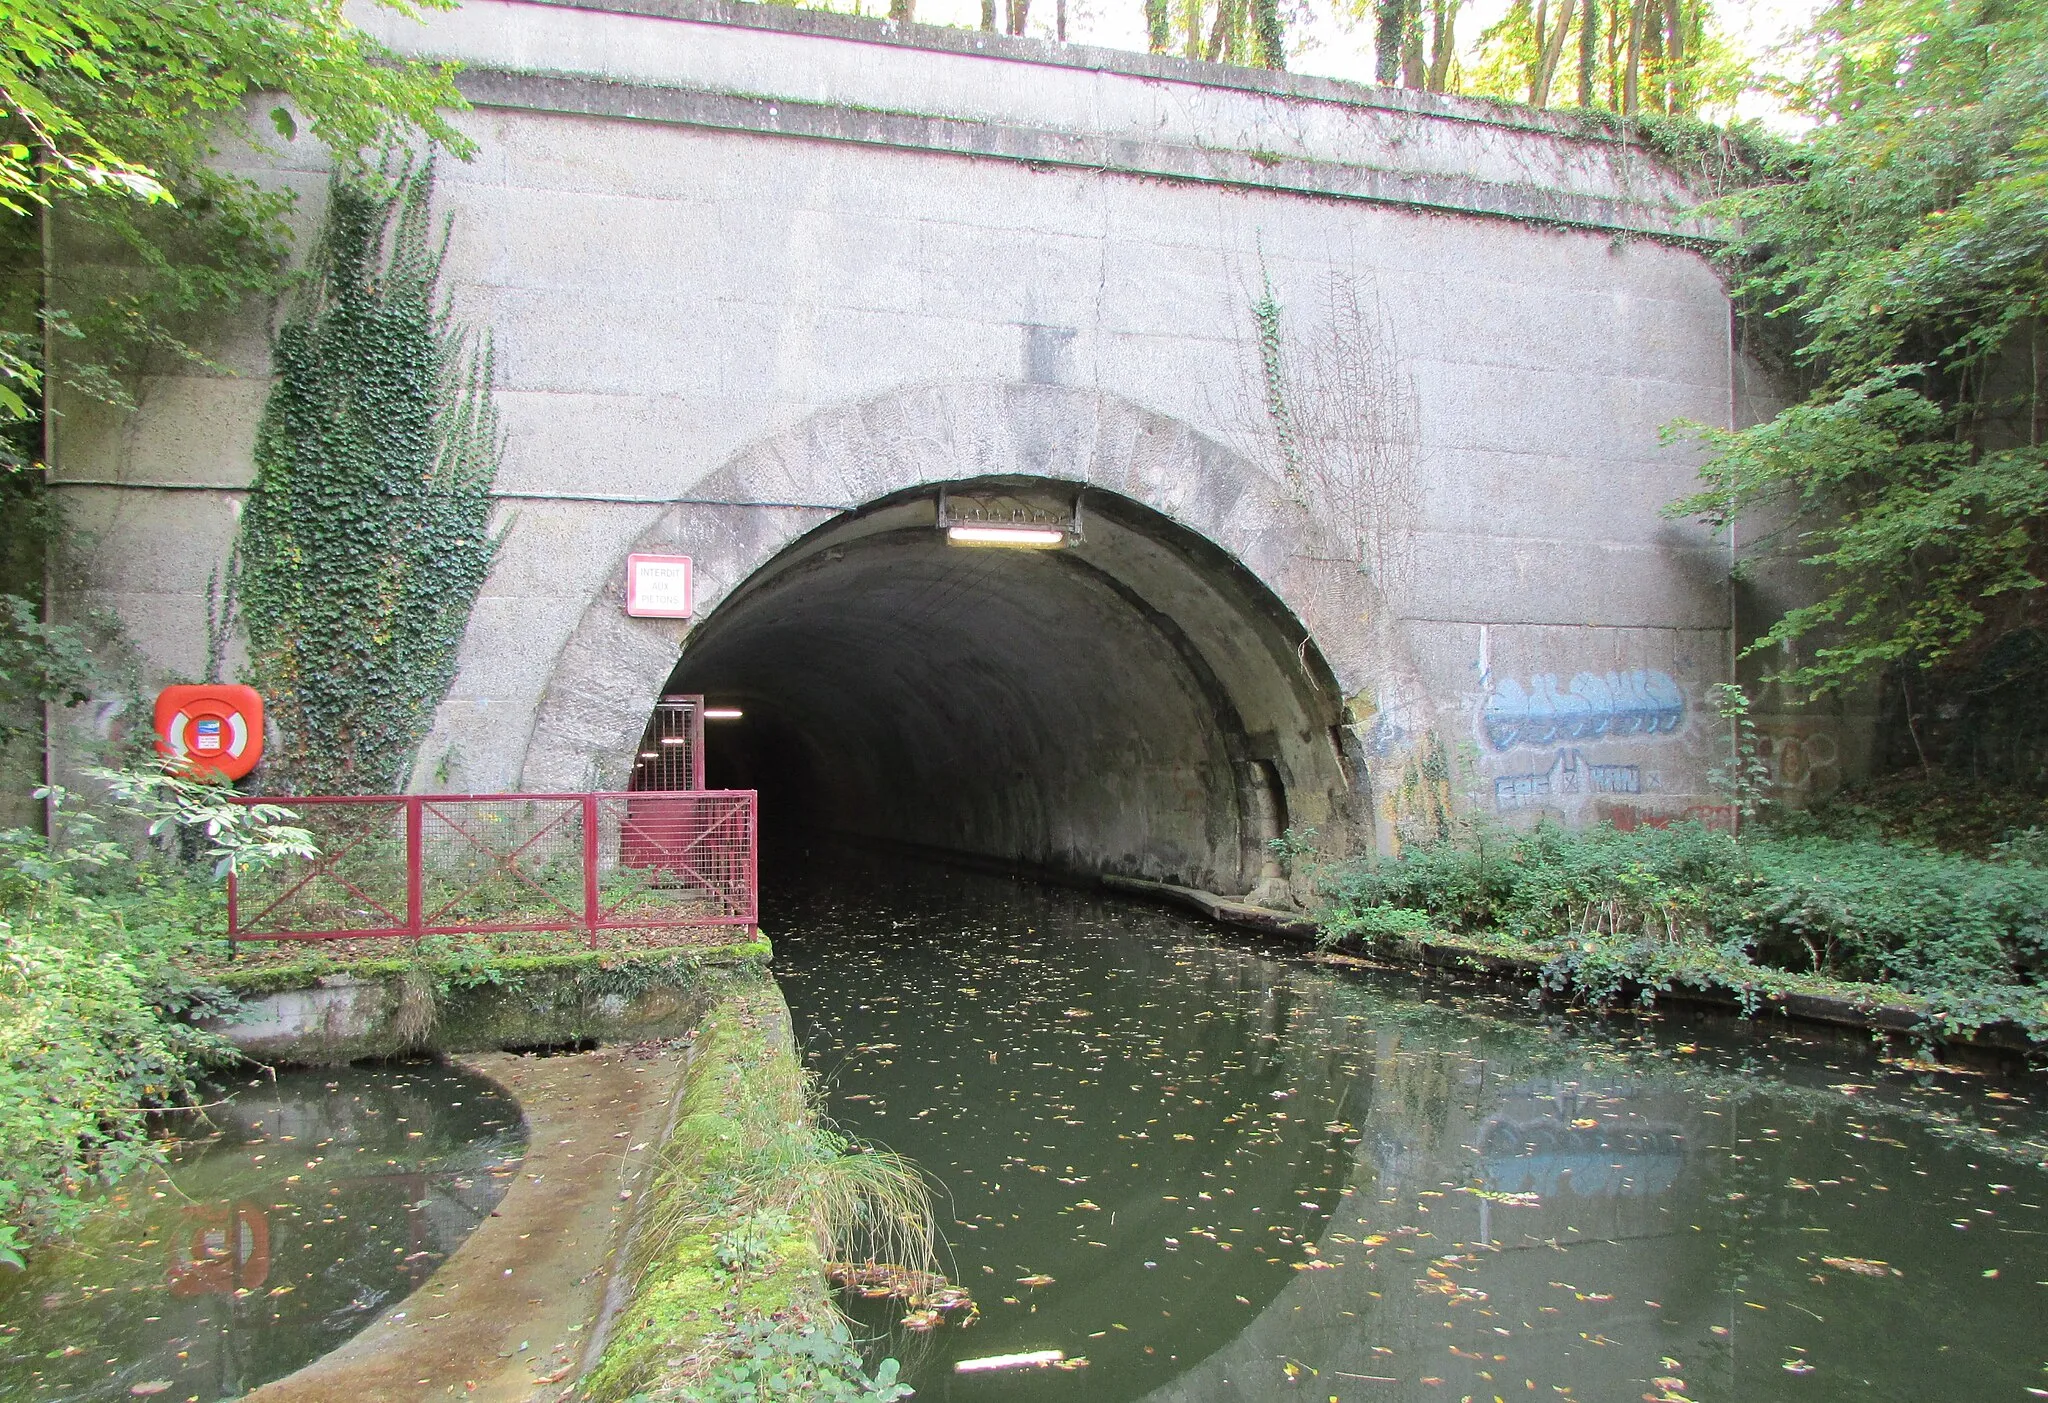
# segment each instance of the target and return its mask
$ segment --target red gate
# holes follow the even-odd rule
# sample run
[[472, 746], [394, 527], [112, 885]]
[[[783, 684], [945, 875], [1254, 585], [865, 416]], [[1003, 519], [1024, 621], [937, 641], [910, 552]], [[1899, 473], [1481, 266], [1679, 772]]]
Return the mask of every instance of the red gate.
[[601, 931], [754, 925], [758, 917], [758, 799], [753, 791], [692, 791], [616, 793], [380, 796], [323, 796], [285, 800], [314, 838], [319, 855], [229, 877], [229, 935], [232, 940], [306, 940], [582, 930], [597, 945]]

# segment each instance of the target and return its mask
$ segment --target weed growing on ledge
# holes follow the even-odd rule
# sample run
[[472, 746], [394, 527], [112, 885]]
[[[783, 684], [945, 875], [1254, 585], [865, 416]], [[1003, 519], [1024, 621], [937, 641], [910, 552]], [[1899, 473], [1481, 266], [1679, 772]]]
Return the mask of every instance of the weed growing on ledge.
[[1872, 1001], [1894, 996], [1920, 1008], [1928, 1026], [1945, 1036], [1965, 1036], [1991, 1023], [2010, 1022], [2035, 1040], [2048, 1040], [2048, 868], [2031, 859], [2038, 847], [2023, 835], [1986, 860], [1897, 843], [1769, 832], [1737, 838], [1690, 822], [1663, 828], [1566, 830], [1550, 825], [1472, 846], [1444, 843], [1410, 848], [1400, 857], [1324, 870], [1323, 944], [1401, 942], [1441, 931], [1463, 944], [1542, 961], [1545, 988], [1600, 1004], [1634, 990], [1645, 1004], [1678, 984], [1732, 988], [1751, 1010], [1769, 993], [1837, 992]]
[[816, 1124], [806, 1076], [786, 1043], [780, 999], [771, 982], [761, 981], [728, 996], [703, 1024], [675, 1129], [662, 1151], [629, 1266], [635, 1287], [601, 1359], [582, 1385], [591, 1403], [667, 1403], [671, 1400], [825, 1399], [837, 1403], [888, 1403], [907, 1394], [890, 1359], [871, 1374], [825, 1289], [826, 1260], [889, 1262], [936, 1279], [934, 1210], [927, 1185], [909, 1162], [856, 1144]]

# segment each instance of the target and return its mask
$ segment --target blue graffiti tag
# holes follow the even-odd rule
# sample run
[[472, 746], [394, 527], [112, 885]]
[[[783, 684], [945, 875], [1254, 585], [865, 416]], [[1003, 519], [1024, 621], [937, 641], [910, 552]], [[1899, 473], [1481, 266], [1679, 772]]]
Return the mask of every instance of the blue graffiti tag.
[[1684, 719], [1685, 704], [1682, 689], [1664, 672], [1639, 669], [1602, 675], [1582, 671], [1573, 677], [1568, 691], [1559, 692], [1556, 674], [1533, 676], [1527, 691], [1513, 679], [1502, 681], [1489, 697], [1482, 716], [1488, 742], [1495, 751], [1506, 751], [1520, 746], [1545, 747], [1573, 741], [1666, 734], [1676, 731]]
[[1546, 772], [1499, 776], [1494, 780], [1497, 810], [1505, 811], [1543, 806], [1549, 798], [1594, 793], [1640, 794], [1644, 791], [1640, 767], [1632, 764], [1586, 764], [1577, 748], [1558, 752], [1550, 769]]

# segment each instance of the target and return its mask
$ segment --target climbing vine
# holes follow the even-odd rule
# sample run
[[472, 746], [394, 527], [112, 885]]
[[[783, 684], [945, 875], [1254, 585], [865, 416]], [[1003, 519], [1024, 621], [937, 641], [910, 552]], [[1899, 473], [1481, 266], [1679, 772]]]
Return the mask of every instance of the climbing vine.
[[1299, 500], [1302, 493], [1300, 455], [1292, 420], [1282, 356], [1281, 308], [1275, 297], [1269, 277], [1262, 270], [1261, 296], [1252, 309], [1257, 328], [1266, 409], [1276, 438], [1284, 473], [1292, 494]]
[[489, 525], [501, 440], [490, 391], [494, 365], [489, 337], [471, 338], [438, 298], [446, 241], [432, 238], [433, 163], [405, 163], [391, 180], [336, 178], [309, 283], [274, 340], [275, 383], [258, 429], [255, 485], [239, 537], [239, 604], [250, 642], [251, 673], [282, 733], [273, 761], [287, 791], [377, 793], [401, 788], [436, 707], [452, 682], [459, 640], [498, 545]]

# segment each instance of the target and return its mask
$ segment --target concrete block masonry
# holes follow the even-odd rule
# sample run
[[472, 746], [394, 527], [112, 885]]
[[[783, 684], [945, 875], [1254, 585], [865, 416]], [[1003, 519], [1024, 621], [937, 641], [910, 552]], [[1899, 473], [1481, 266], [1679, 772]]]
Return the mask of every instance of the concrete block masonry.
[[[1318, 829], [1340, 851], [1395, 842], [1429, 755], [1458, 761], [1434, 787], [1466, 810], [1587, 819], [1592, 807], [1531, 803], [1541, 762], [1485, 743], [1500, 680], [1654, 671], [1680, 693], [1685, 724], [1576, 742], [1586, 765], [1636, 771], [1635, 810], [1668, 817], [1712, 803], [1706, 689], [1727, 677], [1731, 607], [1724, 546], [1656, 509], [1690, 489], [1696, 456], [1657, 437], [1673, 418], [1723, 424], [1739, 401], [1726, 302], [1683, 179], [1640, 145], [1554, 115], [1164, 58], [710, 0], [478, 0], [420, 23], [379, 12], [362, 18], [401, 51], [462, 60], [477, 160], [441, 163], [439, 209], [453, 220], [445, 283], [459, 317], [494, 334], [506, 438], [502, 547], [412, 782], [446, 790], [576, 789], [622, 773], [653, 702], [667, 688], [731, 692], [784, 742], [720, 741], [773, 799], [764, 813], [862, 814], [867, 832], [1018, 861], [1245, 890], [1275, 822]], [[228, 554], [264, 389], [265, 327], [243, 317], [201, 349], [239, 374], [165, 373], [142, 383], [133, 415], [63, 414], [53, 477], [91, 534], [56, 574], [61, 614], [115, 606], [155, 681], [191, 678], [202, 661], [206, 578]], [[949, 568], [944, 597], [881, 584], [910, 577], [935, 485], [995, 478], [1091, 492], [1127, 517], [1046, 570], [986, 560]], [[688, 625], [621, 618], [617, 579], [632, 549], [693, 555], [700, 615]], [[318, 153], [307, 140], [234, 155], [238, 167], [320, 202]], [[1280, 307], [1283, 441], [1251, 307], [1270, 289]], [[1346, 737], [1345, 697], [1373, 697], [1374, 731]], [[746, 610], [780, 580], [780, 613]], [[970, 700], [1000, 677], [1000, 706]]]

